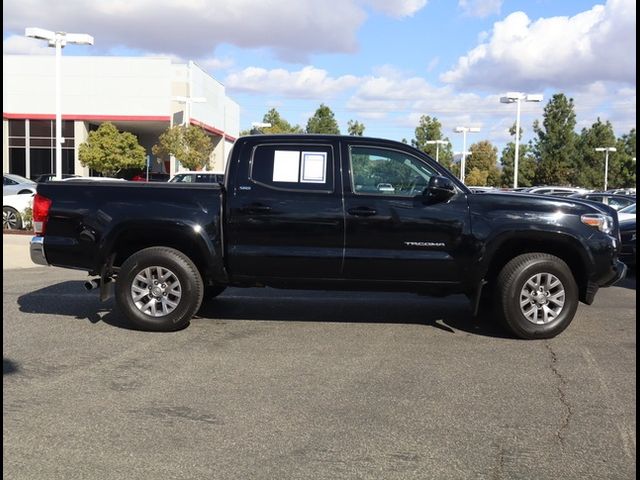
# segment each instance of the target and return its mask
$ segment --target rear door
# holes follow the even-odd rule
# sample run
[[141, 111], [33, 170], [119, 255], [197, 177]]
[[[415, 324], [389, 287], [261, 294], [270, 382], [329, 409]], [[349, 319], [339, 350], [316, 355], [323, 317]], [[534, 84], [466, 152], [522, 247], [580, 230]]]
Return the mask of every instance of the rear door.
[[338, 278], [341, 272], [344, 242], [344, 214], [341, 194], [342, 188], [340, 178], [336, 178], [337, 140], [310, 139], [299, 141], [270, 139], [266, 135], [262, 143], [243, 149], [228, 199], [227, 242], [229, 271], [234, 278], [243, 276], [256, 277], [309, 279]]
[[430, 283], [445, 282], [458, 283], [469, 257], [469, 226], [470, 222], [466, 194], [460, 191], [448, 201], [429, 205], [425, 204], [422, 194], [432, 176], [438, 173], [438, 169], [425, 159], [396, 147], [355, 140], [343, 147], [343, 156], [348, 164], [344, 170], [346, 226], [346, 242], [344, 275], [350, 279], [370, 281], [426, 282]]

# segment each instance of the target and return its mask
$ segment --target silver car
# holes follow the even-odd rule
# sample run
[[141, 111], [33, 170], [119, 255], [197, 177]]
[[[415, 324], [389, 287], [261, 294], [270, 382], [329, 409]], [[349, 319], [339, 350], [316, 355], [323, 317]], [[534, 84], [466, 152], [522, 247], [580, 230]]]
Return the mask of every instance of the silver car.
[[36, 188], [37, 184], [31, 180], [18, 175], [6, 173], [3, 176], [3, 196], [17, 194], [31, 194], [36, 193]]

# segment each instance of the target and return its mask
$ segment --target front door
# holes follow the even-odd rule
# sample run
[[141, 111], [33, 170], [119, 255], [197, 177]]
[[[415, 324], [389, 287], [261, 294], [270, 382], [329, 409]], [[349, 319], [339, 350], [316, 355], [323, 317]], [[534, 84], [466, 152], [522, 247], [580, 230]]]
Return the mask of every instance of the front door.
[[448, 201], [434, 204], [424, 204], [425, 198], [422, 194], [432, 176], [441, 173], [428, 161], [400, 149], [355, 142], [343, 147], [343, 156], [349, 163], [345, 171], [346, 242], [344, 276], [351, 279], [397, 282], [459, 283], [462, 278], [466, 261], [469, 257], [469, 216], [466, 195], [461, 190]]
[[242, 152], [233, 190], [228, 195], [227, 249], [229, 270], [234, 278], [243, 277], [312, 279], [339, 278], [342, 265], [344, 241], [344, 215], [341, 194], [342, 188], [340, 179], [336, 180], [336, 146], [335, 142], [311, 139], [307, 142], [274, 142], [265, 137], [264, 143], [256, 146], [249, 152]]

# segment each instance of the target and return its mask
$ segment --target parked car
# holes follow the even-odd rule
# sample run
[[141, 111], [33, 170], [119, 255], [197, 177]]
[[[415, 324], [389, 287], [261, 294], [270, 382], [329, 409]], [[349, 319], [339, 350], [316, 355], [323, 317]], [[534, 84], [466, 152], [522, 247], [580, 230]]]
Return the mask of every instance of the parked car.
[[14, 194], [12, 195], [3, 195], [3, 229], [21, 229], [25, 226], [24, 216], [25, 210], [31, 207], [34, 194]]
[[617, 211], [618, 216], [618, 220], [621, 222], [627, 220], [636, 218], [636, 203], [633, 203], [633, 204], [623, 208]]
[[629, 219], [620, 221], [621, 252], [620, 252], [619, 256], [622, 261], [630, 267], [635, 268], [636, 262], [636, 218]]
[[126, 182], [126, 180], [122, 178], [105, 177], [87, 176], [75, 176], [73, 177], [65, 178], [60, 181], [76, 183], [85, 181], [98, 182], [109, 182], [113, 181], [120, 182]]
[[619, 210], [630, 205], [635, 204], [636, 201], [635, 196], [627, 195], [618, 195], [601, 192], [590, 192], [592, 193], [580, 194], [575, 194], [568, 196], [571, 198], [580, 198], [588, 200], [595, 201], [608, 205], [614, 209]]
[[[530, 339], [555, 337], [571, 324], [580, 301], [591, 305], [599, 288], [611, 285], [622, 278], [627, 268], [618, 258], [619, 231], [613, 208], [585, 200], [503, 193], [472, 194], [454, 175], [423, 152], [405, 144], [382, 139], [331, 135], [265, 135], [239, 137], [233, 146], [227, 166], [225, 189], [217, 184], [202, 184], [187, 188], [169, 183], [137, 188], [127, 182], [96, 182], [92, 185], [53, 181], [39, 186], [34, 202], [35, 235], [30, 244], [31, 259], [37, 264], [85, 270], [95, 277], [86, 288], [100, 288], [100, 299], [108, 299], [114, 292], [119, 310], [136, 327], [160, 332], [186, 327], [204, 299], [214, 298], [228, 286], [331, 290], [405, 291], [426, 295], [466, 294], [473, 313], [493, 307], [492, 318], [498, 318], [516, 336]], [[416, 195], [413, 188], [398, 188], [397, 177], [408, 178], [417, 175], [426, 186]], [[396, 186], [395, 191], [381, 195], [376, 186], [382, 182]], [[372, 177], [368, 172], [383, 163], [387, 166]], [[303, 181], [304, 170], [311, 174]]]
[[[124, 169], [119, 171], [116, 175], [116, 177], [131, 181], [143, 182], [147, 182], [147, 171], [143, 169]], [[166, 173], [154, 172], [148, 172], [148, 181], [153, 182], [166, 182], [170, 179], [170, 175]]]
[[224, 174], [200, 171], [188, 171], [186, 172], [180, 172], [173, 176], [168, 182], [175, 183], [224, 183]]
[[564, 197], [575, 194], [584, 194], [590, 191], [587, 189], [576, 187], [566, 187], [544, 186], [537, 187], [531, 187], [521, 192], [531, 194], [538, 194], [560, 196]]
[[477, 193], [497, 192], [498, 190], [493, 187], [481, 186], [467, 186], [467, 188], [472, 191], [470, 192]]
[[395, 193], [395, 189], [391, 183], [379, 183], [376, 188], [379, 192], [391, 193]]
[[631, 195], [636, 196], [636, 189], [634, 188], [624, 188], [620, 189], [611, 189], [606, 191], [606, 193], [610, 193], [618, 195]]
[[3, 176], [3, 196], [17, 194], [34, 194], [36, 191], [36, 183], [24, 177], [14, 174], [5, 173]]
[[[50, 181], [54, 181], [56, 178], [56, 174], [52, 173], [47, 173], [49, 174], [43, 174], [38, 176], [35, 180], [36, 183], [44, 183]], [[80, 175], [68, 174], [62, 174], [62, 179], [74, 178], [79, 176]]]

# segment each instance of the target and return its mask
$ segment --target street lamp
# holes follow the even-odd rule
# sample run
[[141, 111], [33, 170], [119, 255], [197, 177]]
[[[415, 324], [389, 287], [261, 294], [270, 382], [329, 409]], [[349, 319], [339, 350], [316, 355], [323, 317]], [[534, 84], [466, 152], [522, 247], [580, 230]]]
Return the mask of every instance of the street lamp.
[[454, 129], [454, 132], [459, 133], [463, 133], [463, 145], [460, 170], [460, 179], [464, 184], [465, 174], [465, 167], [466, 155], [471, 152], [467, 152], [466, 147], [466, 137], [467, 133], [476, 133], [480, 131], [480, 128], [476, 127], [461, 127], [459, 126]]
[[87, 34], [59, 32], [55, 32], [39, 28], [30, 27], [25, 29], [25, 36], [48, 41], [49, 47], [55, 47], [55, 88], [56, 118], [55, 122], [56, 152], [56, 167], [55, 178], [58, 180], [62, 179], [62, 144], [64, 140], [62, 137], [62, 121], [61, 98], [61, 60], [62, 48], [68, 44], [93, 45], [94, 41], [93, 37]]
[[604, 191], [606, 191], [608, 186], [608, 160], [609, 152], [615, 152], [618, 150], [614, 147], [597, 147], [599, 148], [595, 148], [595, 151], [601, 152], [605, 152], [605, 160], [604, 183]]
[[436, 162], [440, 163], [439, 162], [439, 145], [442, 144], [444, 145], [449, 143], [448, 141], [442, 140], [428, 140], [424, 143], [429, 144], [435, 144], [436, 146]]
[[520, 108], [521, 101], [530, 102], [540, 102], [544, 99], [542, 94], [526, 94], [519, 92], [508, 92], [506, 95], [500, 98], [500, 103], [516, 103], [516, 118], [515, 145], [514, 168], [514, 183], [513, 188], [518, 188], [518, 175], [519, 153], [520, 122]]

